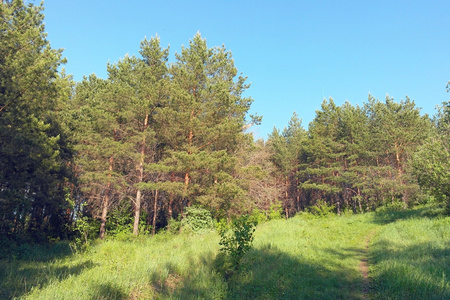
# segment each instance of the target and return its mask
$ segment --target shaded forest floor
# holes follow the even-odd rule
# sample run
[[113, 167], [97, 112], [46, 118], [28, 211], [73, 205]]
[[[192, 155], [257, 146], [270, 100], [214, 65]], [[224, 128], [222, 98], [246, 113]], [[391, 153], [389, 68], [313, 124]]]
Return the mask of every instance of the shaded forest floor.
[[[276, 220], [258, 225], [255, 235], [254, 247], [244, 258], [238, 271], [227, 275], [221, 273], [218, 267], [219, 236], [214, 232], [197, 235], [180, 235], [160, 234], [154, 237], [142, 237], [138, 239], [110, 240], [95, 243], [83, 253], [73, 254], [62, 245], [58, 245], [58, 257], [43, 254], [39, 247], [27, 248], [28, 256], [21, 259], [4, 259], [0, 261], [0, 298], [55, 299], [420, 299], [450, 299], [450, 218], [434, 214], [428, 207], [404, 211], [386, 210], [382, 212], [359, 215], [331, 216], [320, 218], [307, 214], [302, 214], [288, 220]], [[46, 254], [55, 250], [48, 248]]]

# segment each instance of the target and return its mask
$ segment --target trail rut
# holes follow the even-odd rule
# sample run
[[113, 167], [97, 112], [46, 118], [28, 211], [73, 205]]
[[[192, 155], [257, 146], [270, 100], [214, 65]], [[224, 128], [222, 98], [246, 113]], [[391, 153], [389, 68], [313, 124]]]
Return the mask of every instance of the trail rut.
[[369, 246], [371, 240], [375, 234], [377, 230], [371, 230], [368, 235], [366, 235], [364, 242], [364, 247], [362, 252], [363, 256], [361, 260], [359, 265], [359, 269], [362, 275], [363, 279], [362, 291], [363, 293], [363, 299], [369, 299], [370, 286], [371, 284], [369, 276], [369, 264], [368, 260]]

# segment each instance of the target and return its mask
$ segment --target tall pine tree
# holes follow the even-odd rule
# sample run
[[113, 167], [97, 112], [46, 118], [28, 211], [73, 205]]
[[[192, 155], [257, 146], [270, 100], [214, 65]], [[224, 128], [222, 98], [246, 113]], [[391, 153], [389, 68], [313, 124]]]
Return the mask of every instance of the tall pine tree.
[[60, 123], [61, 102], [69, 95], [70, 81], [58, 72], [58, 68], [64, 61], [61, 50], [52, 49], [47, 40], [43, 21], [44, 17], [42, 5], [25, 4], [20, 0], [0, 2], [0, 212], [0, 233], [19, 235], [26, 233], [34, 237], [60, 236], [64, 231], [64, 223], [68, 221], [66, 211], [70, 208], [65, 196], [65, 187], [70, 175], [68, 164], [71, 158], [71, 154], [64, 130]]

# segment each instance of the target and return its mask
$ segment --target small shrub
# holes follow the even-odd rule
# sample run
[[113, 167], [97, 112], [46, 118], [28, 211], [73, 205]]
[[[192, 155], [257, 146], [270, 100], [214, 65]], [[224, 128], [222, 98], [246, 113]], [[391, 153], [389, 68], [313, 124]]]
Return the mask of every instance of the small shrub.
[[351, 216], [355, 214], [354, 210], [350, 207], [344, 207], [344, 209], [342, 211], [342, 215], [345, 216]]
[[192, 206], [190, 207], [186, 207], [185, 212], [185, 216], [181, 222], [182, 229], [189, 232], [196, 233], [201, 233], [212, 230], [214, 228], [214, 224], [213, 220], [209, 211], [203, 208], [196, 206]]
[[214, 267], [216, 271], [217, 272], [223, 275], [226, 280], [227, 280], [235, 273], [236, 269], [236, 267], [233, 261], [230, 256], [223, 252], [219, 252], [214, 261]]
[[172, 234], [178, 234], [181, 230], [181, 221], [177, 218], [178, 219], [171, 218], [168, 222], [168, 224], [166, 228], [167, 231]]
[[308, 211], [312, 214], [320, 217], [324, 217], [334, 214], [335, 208], [335, 206], [334, 205], [330, 205], [325, 201], [321, 199], [317, 201], [316, 205], [308, 207]]
[[257, 208], [254, 208], [250, 216], [249, 217], [249, 221], [250, 221], [256, 224], [259, 224], [267, 221], [267, 217], [264, 211], [261, 210]]
[[281, 204], [279, 203], [274, 203], [270, 205], [268, 217], [270, 221], [271, 220], [282, 219], [282, 214], [283, 210]]
[[388, 203], [377, 208], [376, 209], [375, 211], [378, 213], [391, 212], [398, 212], [403, 211], [405, 210], [404, 203], [400, 201], [395, 201], [392, 203]]
[[100, 222], [97, 220], [93, 220], [87, 217], [88, 216], [84, 216], [77, 219], [73, 230], [75, 234], [73, 241], [69, 244], [72, 252], [78, 252], [86, 250], [89, 246], [91, 241], [96, 238], [100, 227]]
[[106, 225], [107, 227], [107, 237], [112, 238], [119, 235], [122, 237], [133, 231], [133, 225], [134, 221], [133, 210], [130, 203], [126, 203], [122, 204], [111, 212]]
[[221, 231], [226, 231], [230, 228], [229, 227], [227, 223], [227, 220], [224, 218], [223, 218], [216, 222], [215, 223], [215, 228], [218, 233], [223, 232]]
[[255, 229], [255, 224], [249, 220], [249, 216], [242, 216], [231, 223], [231, 228], [219, 231], [221, 248], [220, 251], [224, 253], [228, 256], [228, 259], [225, 258], [224, 262], [231, 263], [232, 268], [236, 270], [239, 266], [241, 260], [244, 255], [251, 249], [253, 240], [253, 236]]

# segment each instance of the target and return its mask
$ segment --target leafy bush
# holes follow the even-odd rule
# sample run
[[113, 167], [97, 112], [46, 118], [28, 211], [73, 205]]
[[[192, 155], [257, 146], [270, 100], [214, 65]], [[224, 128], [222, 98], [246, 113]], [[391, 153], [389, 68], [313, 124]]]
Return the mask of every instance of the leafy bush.
[[181, 222], [178, 218], [176, 219], [172, 218], [168, 220], [168, 224], [166, 228], [167, 232], [171, 233], [172, 234], [176, 234], [180, 232], [181, 228]]
[[196, 233], [200, 233], [214, 229], [214, 223], [210, 212], [207, 210], [198, 206], [193, 206], [189, 207], [186, 207], [185, 212], [185, 216], [181, 222], [182, 229], [189, 232]]
[[378, 207], [376, 210], [377, 213], [384, 212], [394, 212], [403, 211], [405, 210], [404, 203], [401, 201], [395, 201], [392, 203], [387, 203], [386, 205]]
[[268, 217], [270, 221], [271, 220], [282, 219], [282, 211], [283, 213], [282, 207], [280, 203], [274, 203], [270, 205]]
[[107, 233], [108, 233], [107, 237], [115, 237], [120, 235], [119, 239], [120, 238], [127, 235], [131, 235], [133, 230], [134, 217], [133, 216], [133, 210], [130, 203], [124, 203], [112, 211], [111, 212], [108, 218], [107, 225], [106, 223], [107, 229]]
[[[253, 236], [255, 229], [255, 224], [249, 220], [249, 216], [242, 216], [232, 222], [231, 227], [224, 229], [220, 230], [219, 234], [221, 238], [219, 244], [223, 247], [219, 250], [224, 253], [228, 256], [230, 265], [235, 271], [239, 266], [240, 262], [243, 256], [251, 249], [253, 240]], [[223, 261], [226, 262], [226, 259]]]
[[312, 206], [309, 207], [308, 210], [311, 214], [321, 217], [325, 217], [329, 215], [334, 214], [335, 208], [335, 206], [334, 205], [330, 205], [325, 201], [321, 199], [317, 201], [316, 205]]
[[250, 221], [256, 224], [259, 224], [267, 221], [267, 217], [264, 211], [261, 210], [257, 208], [254, 208], [250, 216], [249, 217], [249, 221]]
[[93, 220], [87, 217], [88, 216], [84, 216], [77, 219], [73, 230], [75, 235], [70, 245], [72, 252], [77, 252], [84, 251], [90, 245], [90, 241], [96, 238], [98, 234], [100, 226], [100, 222], [97, 220]]

